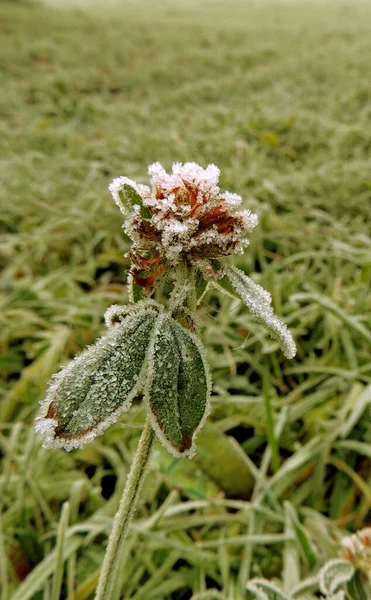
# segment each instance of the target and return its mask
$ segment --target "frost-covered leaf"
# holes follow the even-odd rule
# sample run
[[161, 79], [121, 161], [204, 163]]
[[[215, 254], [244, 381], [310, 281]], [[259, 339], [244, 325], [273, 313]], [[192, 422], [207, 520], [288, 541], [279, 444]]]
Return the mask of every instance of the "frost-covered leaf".
[[354, 575], [354, 576], [347, 586], [347, 590], [349, 594], [349, 597], [353, 600], [370, 600], [371, 596], [371, 582], [369, 582], [367, 576], [363, 573], [361, 571], [357, 570]]
[[254, 600], [289, 600], [288, 596], [277, 586], [269, 580], [261, 579], [256, 578], [248, 582], [246, 589]]
[[319, 574], [319, 588], [322, 594], [332, 594], [338, 591], [340, 587], [351, 580], [355, 571], [354, 566], [349, 561], [342, 559], [332, 559], [323, 566]]
[[196, 336], [185, 329], [169, 316], [162, 313], [158, 318], [151, 348], [149, 352], [149, 362], [147, 382], [145, 396], [154, 427], [160, 439], [168, 450], [176, 456], [192, 456], [195, 450], [194, 445], [195, 438], [207, 415], [209, 408], [210, 382], [208, 370], [204, 356], [204, 352], [200, 342]]
[[[36, 430], [45, 435], [45, 447], [62, 447], [68, 450], [81, 446], [90, 441], [103, 432], [108, 426], [117, 421], [120, 415], [130, 408], [133, 399], [143, 387], [143, 381], [145, 373], [144, 365], [152, 333], [158, 312], [153, 302], [146, 306], [142, 302], [139, 312], [130, 312], [125, 316], [126, 307], [110, 307], [107, 321], [110, 327], [106, 334], [93, 345], [84, 351], [66, 366], [53, 378], [46, 398], [42, 405], [36, 424]], [[114, 321], [115, 314], [118, 322]]]
[[296, 346], [291, 334], [286, 326], [274, 313], [271, 304], [271, 299], [270, 294], [259, 285], [254, 282], [242, 271], [234, 267], [229, 267], [226, 272], [225, 278], [226, 282], [222, 280], [216, 283], [221, 287], [229, 282], [233, 289], [244, 303], [250, 310], [255, 319], [266, 327], [271, 336], [278, 340], [284, 353], [287, 358], [293, 358], [296, 353]]

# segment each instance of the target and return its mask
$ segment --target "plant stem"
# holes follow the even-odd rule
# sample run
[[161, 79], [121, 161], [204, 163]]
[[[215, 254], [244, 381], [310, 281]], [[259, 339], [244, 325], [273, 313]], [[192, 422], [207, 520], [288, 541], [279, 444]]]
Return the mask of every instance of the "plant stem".
[[144, 480], [152, 449], [155, 435], [149, 419], [147, 419], [129, 472], [123, 494], [116, 514], [114, 518], [112, 529], [109, 538], [96, 592], [95, 600], [110, 600], [112, 596], [116, 573], [119, 561], [121, 545], [127, 534], [131, 520], [134, 514], [142, 485]]
[[188, 268], [188, 281], [190, 285], [190, 290], [187, 297], [187, 302], [188, 308], [190, 312], [195, 313], [197, 308], [196, 281], [195, 278], [195, 268], [191, 266], [191, 267]]

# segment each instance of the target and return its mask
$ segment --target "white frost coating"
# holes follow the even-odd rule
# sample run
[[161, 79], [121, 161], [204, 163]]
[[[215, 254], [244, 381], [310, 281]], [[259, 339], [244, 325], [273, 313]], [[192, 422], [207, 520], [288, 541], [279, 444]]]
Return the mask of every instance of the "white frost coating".
[[180, 279], [181, 278], [174, 278], [174, 285], [169, 298], [169, 308], [171, 312], [174, 312], [177, 308], [182, 307], [188, 294], [190, 290], [190, 285], [188, 281], [184, 278]]
[[256, 320], [265, 326], [272, 337], [276, 338], [279, 342], [285, 356], [290, 359], [294, 357], [296, 353], [296, 346], [292, 336], [286, 325], [275, 315], [271, 306], [271, 299], [270, 294], [259, 285], [255, 283], [242, 271], [234, 267], [229, 267], [226, 271], [226, 275], [230, 283], [240, 298], [249, 309]]
[[183, 164], [177, 162], [173, 164], [172, 170], [173, 174], [178, 175], [181, 180], [193, 186], [199, 186], [200, 190], [204, 193], [215, 195], [219, 193], [218, 180], [219, 182], [220, 170], [216, 165], [210, 164], [205, 170], [199, 165], [193, 162], [190, 162]]
[[128, 316], [132, 308], [131, 306], [127, 306], [119, 305], [115, 304], [110, 306], [106, 311], [104, 316], [105, 322], [107, 328], [114, 326], [117, 322], [121, 321]]
[[147, 299], [139, 301], [135, 304], [131, 305], [119, 305], [115, 304], [110, 306], [106, 311], [104, 317], [107, 328], [114, 326], [119, 321], [121, 322], [122, 320], [130, 315], [134, 315], [144, 311], [145, 310], [149, 310], [155, 313], [159, 312], [163, 312], [164, 306], [159, 304], [152, 299]]
[[232, 208], [236, 208], [241, 205], [242, 201], [242, 197], [240, 195], [233, 193], [229, 192], [225, 192], [221, 195], [224, 201], [228, 206]]
[[258, 224], [258, 218], [257, 214], [253, 213], [250, 210], [246, 209], [239, 212], [243, 220], [243, 228], [241, 228], [241, 232], [242, 234], [242, 229], [246, 232], [251, 233], [251, 232]]

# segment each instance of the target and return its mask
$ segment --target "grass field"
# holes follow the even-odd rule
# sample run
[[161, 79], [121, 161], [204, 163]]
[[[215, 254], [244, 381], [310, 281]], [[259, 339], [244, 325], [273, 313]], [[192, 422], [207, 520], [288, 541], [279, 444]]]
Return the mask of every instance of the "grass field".
[[[111, 303], [126, 303], [127, 242], [121, 228], [121, 217], [106, 188], [113, 177], [121, 174], [146, 183], [147, 165], [157, 160], [169, 168], [174, 160], [216, 164], [222, 169], [221, 186], [244, 196], [246, 206], [260, 213], [260, 222], [245, 256], [234, 261], [272, 293], [276, 311], [289, 324], [298, 344], [298, 357], [288, 362], [242, 306], [211, 291], [200, 311], [214, 382], [211, 417], [199, 440], [197, 457], [193, 461], [174, 459], [157, 445], [131, 534], [124, 548], [116, 595], [127, 600], [243, 599], [245, 582], [256, 576], [272, 579], [288, 591], [339, 553], [340, 537], [370, 524], [371, 494], [371, 235], [369, 214], [371, 206], [371, 4], [364, 2], [296, 2], [125, 0], [119, 4], [40, 4], [0, 1], [1, 59], [1, 177], [0, 446], [1, 450], [0, 577], [2, 600], [91, 600], [113, 517], [145, 414], [140, 404], [94, 443], [79, 451], [44, 450], [32, 427], [50, 375], [103, 331], [102, 314]], [[61, 596], [55, 572], [57, 529], [65, 560]], [[348, 591], [347, 600], [367, 600], [367, 592]], [[58, 525], [62, 507], [68, 500], [71, 514]]]

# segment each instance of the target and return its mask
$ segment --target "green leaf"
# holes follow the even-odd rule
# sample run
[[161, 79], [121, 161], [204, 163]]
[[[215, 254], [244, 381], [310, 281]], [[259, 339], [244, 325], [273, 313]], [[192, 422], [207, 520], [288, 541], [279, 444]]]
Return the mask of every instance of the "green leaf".
[[45, 435], [44, 446], [49, 447], [62, 447], [68, 450], [82, 446], [96, 437], [118, 420], [119, 416], [130, 408], [133, 399], [143, 387], [147, 350], [158, 312], [154, 302], [138, 305], [125, 315], [126, 307], [111, 307], [107, 321], [112, 324], [107, 333], [94, 345], [84, 351], [60, 371], [52, 380], [46, 399], [42, 405], [35, 429]]
[[273, 338], [277, 339], [284, 353], [287, 358], [293, 358], [296, 353], [296, 347], [292, 336], [287, 327], [274, 313], [271, 304], [271, 299], [270, 294], [259, 285], [254, 282], [242, 271], [234, 267], [229, 267], [224, 278], [216, 283], [221, 287], [230, 284], [239, 297], [250, 310], [255, 319], [260, 323], [263, 324]]
[[354, 576], [352, 580], [348, 584], [347, 588], [349, 593], [352, 600], [368, 600], [371, 596], [371, 586], [368, 580], [366, 575], [359, 571], [356, 571]]
[[223, 433], [214, 425], [207, 424], [200, 433], [197, 442], [198, 451], [195, 460], [202, 471], [208, 475], [210, 479], [217, 483], [221, 490], [223, 490], [227, 497], [243, 499], [249, 499], [255, 482], [252, 476], [245, 457], [245, 454], [234, 438]]
[[118, 192], [119, 197], [123, 205], [126, 209], [131, 210], [134, 205], [140, 206], [141, 216], [146, 219], [151, 219], [151, 214], [148, 208], [144, 206], [142, 197], [139, 194], [133, 187], [126, 183], [122, 187]]
[[233, 299], [240, 299], [240, 297], [236, 292], [226, 276], [222, 278], [217, 280], [213, 280], [212, 285], [221, 292], [229, 297]]
[[173, 319], [167, 315], [163, 314], [158, 316], [155, 333], [149, 355], [148, 375], [145, 396], [154, 427], [158, 436], [166, 448], [175, 456], [192, 456], [195, 451], [194, 443], [196, 435], [203, 423], [209, 411], [210, 379], [202, 345], [196, 336], [183, 328]]

